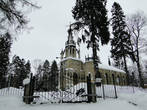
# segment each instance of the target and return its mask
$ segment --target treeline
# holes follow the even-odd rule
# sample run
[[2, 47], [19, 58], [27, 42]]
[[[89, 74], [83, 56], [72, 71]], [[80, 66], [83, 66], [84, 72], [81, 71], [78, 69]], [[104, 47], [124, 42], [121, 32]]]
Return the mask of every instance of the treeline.
[[[138, 78], [139, 86], [143, 87], [144, 85], [143, 74], [144, 74], [141, 67], [141, 62], [140, 57], [142, 52], [146, 53], [147, 48], [146, 47], [147, 42], [146, 38], [144, 38], [145, 27], [147, 26], [147, 17], [141, 12], [135, 12], [135, 14], [131, 14], [131, 15], [126, 17], [124, 12], [122, 8], [119, 3], [115, 2], [113, 4], [111, 10], [112, 17], [108, 20], [108, 16], [107, 14], [108, 10], [106, 8], [107, 0], [76, 0], [75, 6], [74, 7], [72, 11], [73, 17], [75, 20], [71, 25], [70, 27], [75, 34], [79, 33], [78, 43], [82, 43], [80, 42], [83, 41], [83, 43], [87, 43], [87, 48], [92, 48], [93, 60], [96, 77], [97, 78], [101, 78], [101, 77], [98, 66], [98, 57], [97, 53], [99, 50], [99, 46], [101, 42], [102, 45], [106, 44], [111, 43], [111, 57], [113, 61], [114, 66], [115, 66], [122, 69], [126, 72], [127, 76], [127, 81], [128, 85], [131, 85], [130, 80], [133, 75], [129, 72], [128, 65], [128, 59], [132, 59], [133, 65], [136, 65], [137, 71], [131, 71], [135, 73]], [[112, 33], [110, 38], [110, 36], [109, 27], [112, 26]]]
[[[38, 91], [57, 90], [58, 88], [58, 75], [59, 73], [57, 64], [55, 60], [52, 62], [51, 67], [49, 62], [50, 61], [46, 60], [42, 63], [44, 64], [40, 64], [37, 69], [37, 73], [32, 73], [31, 70], [31, 63], [28, 59], [27, 62], [25, 59], [21, 58], [20, 57], [15, 55], [14, 57], [13, 55], [12, 61], [13, 62], [9, 63], [9, 59], [7, 57], [7, 66], [4, 65], [5, 68], [3, 69], [0, 69], [1, 70], [0, 72], [2, 75], [0, 77], [0, 88], [9, 87], [21, 88], [25, 85], [23, 85], [23, 80], [27, 78], [30, 78], [31, 73], [35, 79], [34, 82], [35, 89]], [[2, 68], [2, 66], [0, 66], [0, 68]]]
[[35, 90], [38, 91], [56, 91], [58, 89], [59, 73], [58, 67], [56, 61], [54, 60], [51, 65], [51, 67], [49, 61], [47, 60], [46, 59], [44, 63], [39, 65], [36, 72], [35, 83]]

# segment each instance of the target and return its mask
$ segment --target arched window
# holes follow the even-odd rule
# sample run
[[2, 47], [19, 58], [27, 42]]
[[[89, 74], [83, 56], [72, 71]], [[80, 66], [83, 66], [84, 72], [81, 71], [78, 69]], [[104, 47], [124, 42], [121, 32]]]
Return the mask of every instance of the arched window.
[[73, 76], [73, 83], [74, 85], [78, 83], [78, 77], [77, 73], [74, 73]]
[[72, 49], [73, 52], [73, 56], [74, 54], [74, 47], [73, 50]]
[[118, 74], [116, 81], [118, 82], [116, 83], [120, 85], [120, 76]]
[[124, 86], [126, 84], [126, 80], [124, 76], [123, 75], [123, 80]]
[[71, 54], [72, 48], [70, 48], [70, 56]]

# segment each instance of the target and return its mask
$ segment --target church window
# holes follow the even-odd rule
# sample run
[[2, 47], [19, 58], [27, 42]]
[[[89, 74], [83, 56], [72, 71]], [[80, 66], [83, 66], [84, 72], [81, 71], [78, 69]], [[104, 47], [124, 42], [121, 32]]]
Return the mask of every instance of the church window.
[[118, 75], [116, 80], [118, 85], [119, 83], [120, 85], [120, 76]]
[[78, 77], [77, 73], [74, 73], [73, 76], [73, 83], [74, 85], [78, 83]]
[[70, 49], [70, 56], [71, 54], [71, 47]]
[[74, 54], [74, 47], [73, 49], [73, 56]]

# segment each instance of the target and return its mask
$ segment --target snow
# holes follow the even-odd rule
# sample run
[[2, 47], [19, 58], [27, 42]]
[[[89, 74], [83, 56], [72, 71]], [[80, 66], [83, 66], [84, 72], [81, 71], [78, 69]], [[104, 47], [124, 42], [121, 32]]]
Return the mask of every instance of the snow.
[[110, 70], [118, 72], [125, 73], [124, 71], [112, 66], [107, 65], [99, 64], [99, 68], [102, 69]]
[[30, 83], [30, 78], [27, 78], [23, 80], [23, 85], [26, 85]]
[[34, 105], [24, 105], [26, 104], [22, 103], [22, 99], [20, 97], [16, 97], [13, 96], [9, 97], [0, 97], [0, 109], [3, 110], [80, 110], [78, 109], [83, 110], [90, 110], [88, 109], [95, 110], [144, 110], [132, 105], [125, 101], [121, 100], [114, 100], [110, 99], [112, 100], [99, 101], [99, 103], [89, 104], [84, 104], [86, 103], [80, 104], [50, 104]]
[[[101, 64], [99, 64], [99, 68], [102, 69], [110, 70], [118, 72], [124, 73], [126, 72], [122, 70], [112, 66]], [[68, 57], [61, 60], [61, 62], [62, 62], [70, 59], [79, 61], [83, 63], [85, 62], [81, 60], [80, 59], [71, 57], [70, 57]], [[94, 60], [88, 60], [90, 61], [85, 61], [88, 62], [92, 62]]]
[[[147, 90], [143, 90], [139, 88], [135, 88], [135, 92], [132, 91], [132, 87], [123, 87], [117, 86], [118, 94], [118, 98], [116, 99], [111, 98], [101, 99], [97, 99], [97, 103], [87, 103], [69, 104], [71, 103], [63, 104], [58, 104], [54, 103], [54, 104], [49, 103], [45, 104], [35, 104], [27, 105], [22, 101], [22, 97], [18, 96], [11, 95], [7, 96], [0, 96], [0, 110], [80, 110], [101, 110], [147, 110]], [[114, 86], [109, 85], [109, 89], [110, 88]]]

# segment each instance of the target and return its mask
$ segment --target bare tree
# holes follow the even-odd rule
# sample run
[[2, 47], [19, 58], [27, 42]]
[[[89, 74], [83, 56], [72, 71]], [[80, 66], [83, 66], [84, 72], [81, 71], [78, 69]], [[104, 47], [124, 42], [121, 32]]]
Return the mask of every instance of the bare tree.
[[24, 28], [28, 22], [28, 20], [26, 16], [26, 11], [31, 8], [31, 9], [34, 8], [40, 8], [34, 3], [31, 2], [34, 0], [0, 0], [0, 34], [3, 34], [11, 30], [14, 31], [16, 31], [20, 30]]
[[142, 12], [138, 12], [134, 14], [129, 17], [128, 18], [127, 23], [128, 21], [128, 29], [131, 36], [132, 47], [134, 54], [136, 58], [135, 57], [135, 61], [137, 64], [138, 71], [139, 75], [140, 85], [142, 88], [144, 85], [143, 79], [142, 76], [141, 64], [140, 59], [140, 52], [142, 52], [145, 48], [147, 44], [147, 40], [145, 39], [143, 35], [145, 34], [144, 31], [145, 33], [145, 28], [147, 25], [147, 18]]
[[40, 65], [44, 65], [43, 64], [42, 60], [38, 59], [34, 59], [32, 62], [32, 64], [33, 70], [35, 75], [38, 74], [37, 72]]

